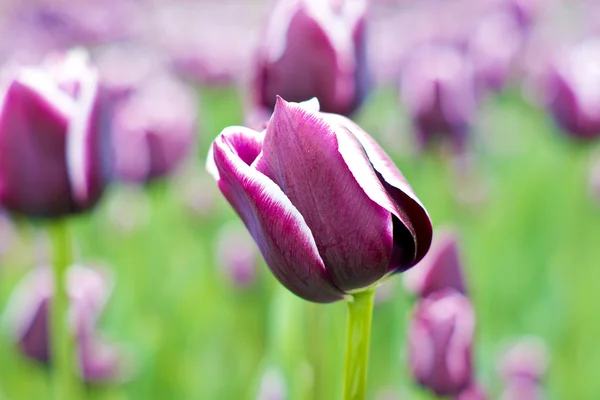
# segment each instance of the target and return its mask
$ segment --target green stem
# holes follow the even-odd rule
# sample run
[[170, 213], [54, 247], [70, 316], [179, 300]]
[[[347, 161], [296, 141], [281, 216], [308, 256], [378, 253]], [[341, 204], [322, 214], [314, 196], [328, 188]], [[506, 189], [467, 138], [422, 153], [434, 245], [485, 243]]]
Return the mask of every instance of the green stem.
[[364, 400], [366, 397], [367, 377], [371, 324], [375, 290], [369, 289], [353, 295], [353, 301], [348, 301], [348, 308], [345, 359], [343, 382], [343, 400]]
[[72, 262], [72, 247], [66, 219], [60, 219], [51, 223], [49, 227], [53, 250], [54, 296], [51, 302], [51, 320], [50, 333], [54, 392], [56, 400], [75, 400], [80, 398], [81, 389], [77, 372], [77, 366], [74, 337], [68, 319], [69, 302], [66, 284], [67, 280], [67, 271]]

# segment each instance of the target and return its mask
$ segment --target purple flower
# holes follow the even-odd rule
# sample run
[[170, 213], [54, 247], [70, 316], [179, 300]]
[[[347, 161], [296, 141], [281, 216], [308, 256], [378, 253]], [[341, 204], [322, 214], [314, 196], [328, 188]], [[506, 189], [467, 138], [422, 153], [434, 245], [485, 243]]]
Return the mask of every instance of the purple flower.
[[371, 137], [349, 119], [338, 115], [319, 112], [317, 99], [303, 104], [288, 103], [279, 97], [274, 112], [265, 131], [260, 133], [244, 127], [227, 127], [212, 145], [207, 167], [216, 180], [221, 191], [239, 215], [252, 235], [271, 270], [284, 286], [302, 298], [317, 302], [329, 302], [341, 299], [351, 291], [365, 288], [391, 273], [406, 270], [423, 258], [431, 243], [432, 227], [427, 213], [398, 169]]
[[113, 121], [113, 129], [116, 175], [124, 181], [141, 182], [150, 181], [170, 174], [179, 166], [194, 145], [197, 131], [196, 120], [197, 105], [193, 94], [186, 86], [170, 77], [162, 76], [148, 81], [127, 99], [117, 104]]
[[503, 351], [499, 364], [500, 373], [504, 380], [508, 381], [512, 379], [527, 379], [533, 381], [540, 382], [548, 367], [548, 352], [546, 346], [542, 340], [536, 337], [525, 337], [514, 343]]
[[369, 83], [366, 61], [365, 36], [365, 21], [366, 1], [362, 0], [349, 1], [297, 0], [280, 0], [275, 7], [268, 22], [266, 33], [257, 56], [254, 87], [256, 106], [273, 110], [277, 95], [292, 101], [304, 101], [314, 97], [318, 98], [323, 111], [347, 115], [353, 112], [362, 102], [366, 94]]
[[0, 92], [0, 203], [6, 209], [32, 216], [55, 217], [85, 210], [93, 206], [101, 195], [109, 177], [110, 156], [108, 132], [102, 98], [99, 94], [97, 74], [87, 63], [86, 54], [73, 52], [63, 59], [55, 59], [38, 68], [19, 68], [14, 71], [7, 71], [8, 78]]
[[471, 63], [463, 52], [454, 46], [440, 43], [432, 43], [416, 49], [406, 61], [402, 69], [400, 80], [400, 90], [401, 98], [411, 117], [418, 143], [422, 147], [428, 145], [436, 135], [447, 136], [458, 150], [462, 150], [465, 146], [471, 124], [475, 116], [478, 101], [476, 94], [475, 77]]
[[471, 349], [473, 341], [475, 326], [475, 315], [471, 304], [468, 298], [452, 289], [448, 289], [434, 293], [417, 303], [409, 331], [409, 357], [412, 374], [419, 384], [433, 391], [439, 396], [447, 396], [458, 395], [470, 385], [472, 380], [472, 370]]
[[456, 400], [487, 400], [489, 397], [486, 390], [482, 387], [473, 383], [472, 385], [468, 387], [462, 391], [460, 393], [456, 398]]
[[425, 298], [434, 292], [448, 288], [454, 289], [462, 294], [466, 294], [466, 288], [465, 281], [462, 270], [462, 262], [460, 256], [457, 242], [458, 240], [456, 232], [449, 230], [443, 230], [438, 233], [429, 252], [422, 261], [404, 275], [404, 283], [406, 288], [411, 292], [417, 294], [420, 298]]
[[223, 227], [219, 233], [216, 244], [216, 253], [219, 266], [223, 269], [225, 275], [232, 284], [238, 287], [246, 287], [252, 284], [254, 280], [257, 261], [258, 252], [255, 244], [248, 232], [244, 227], [237, 224], [231, 224]]
[[499, 400], [541, 400], [547, 397], [538, 382], [531, 381], [526, 379], [517, 378], [511, 380], [506, 383]]
[[[89, 382], [122, 379], [124, 366], [122, 355], [118, 348], [98, 336], [95, 329], [96, 323], [104, 307], [112, 289], [111, 280], [105, 270], [74, 265], [67, 273], [67, 290], [70, 298], [69, 323], [74, 334], [77, 345], [80, 373], [83, 379]], [[50, 268], [36, 268], [27, 275], [12, 296], [8, 309], [8, 321], [21, 351], [28, 357], [46, 364], [51, 362], [49, 330], [49, 309], [53, 294], [53, 277]]]
[[591, 139], [600, 135], [600, 38], [591, 38], [570, 48], [563, 53], [558, 55], [550, 66], [547, 75], [547, 105], [559, 125], [568, 133], [575, 137], [583, 139]]

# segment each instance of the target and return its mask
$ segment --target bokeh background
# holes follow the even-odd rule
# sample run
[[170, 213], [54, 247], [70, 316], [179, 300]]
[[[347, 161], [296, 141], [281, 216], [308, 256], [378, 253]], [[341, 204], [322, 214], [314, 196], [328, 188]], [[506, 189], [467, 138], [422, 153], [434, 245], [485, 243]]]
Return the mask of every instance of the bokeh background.
[[[343, 356], [345, 304], [315, 305], [294, 297], [276, 282], [204, 167], [208, 146], [223, 127], [247, 123], [253, 56], [273, 3], [265, 0], [128, 1], [5, 1], [0, 4], [0, 60], [2, 64], [39, 62], [48, 52], [86, 46], [102, 71], [118, 80], [137, 80], [140, 70], [158, 68], [193, 92], [197, 139], [189, 144], [188, 155], [171, 175], [145, 185], [114, 183], [96, 211], [78, 217], [73, 224], [77, 258], [81, 263], [104, 266], [114, 273], [115, 285], [98, 329], [121, 345], [129, 366], [121, 382], [89, 385], [90, 399], [331, 399], [339, 397]], [[546, 342], [550, 362], [543, 388], [548, 399], [593, 399], [600, 396], [600, 345], [600, 303], [598, 296], [600, 245], [600, 150], [592, 137], [582, 139], [557, 123], [551, 105], [553, 91], [545, 78], [557, 59], [564, 59], [580, 42], [600, 33], [600, 10], [595, 2], [547, 0], [519, 2], [528, 25], [513, 38], [516, 28], [478, 30], [484, 0], [454, 1], [373, 0], [369, 5], [367, 53], [374, 87], [353, 119], [377, 139], [400, 168], [428, 210], [435, 225], [455, 227], [478, 323], [474, 351], [478, 381], [496, 398], [503, 390], [496, 365], [508, 342], [532, 334]], [[457, 152], [450, 137], [423, 148], [415, 136], [410, 114], [400, 95], [401, 70], [419, 43], [454, 36], [480, 42], [492, 55], [491, 65], [502, 69], [495, 85], [478, 84], [477, 107], [471, 116], [467, 148]], [[375, 307], [369, 375], [370, 399], [432, 398], [411, 381], [406, 354], [406, 332], [414, 299], [404, 290], [400, 276], [386, 283]], [[33, 267], [49, 263], [49, 242], [39, 224], [5, 215], [0, 220], [0, 310], [5, 308], [16, 285]], [[22, 356], [6, 326], [0, 333], [0, 399], [41, 399], [49, 397], [50, 376], [46, 368]], [[587, 110], [600, 120], [600, 79], [600, 51], [595, 58], [572, 63], [574, 75], [593, 76], [583, 84], [596, 107]], [[242, 252], [252, 261], [239, 272], [227, 258]], [[121, 51], [112, 61], [105, 54]]]

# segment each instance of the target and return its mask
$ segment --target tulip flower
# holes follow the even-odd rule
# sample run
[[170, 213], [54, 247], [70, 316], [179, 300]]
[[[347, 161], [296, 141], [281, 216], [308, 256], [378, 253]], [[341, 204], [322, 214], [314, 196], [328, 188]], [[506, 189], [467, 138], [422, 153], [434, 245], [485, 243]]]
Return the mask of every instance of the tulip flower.
[[471, 385], [472, 377], [472, 370], [471, 349], [473, 341], [475, 326], [475, 315], [470, 301], [463, 295], [452, 289], [446, 289], [434, 293], [417, 303], [409, 330], [409, 360], [413, 376], [422, 386], [431, 390], [439, 396], [456, 396]]
[[500, 373], [504, 380], [508, 380], [520, 378], [540, 382], [548, 367], [548, 352], [544, 343], [541, 339], [534, 337], [525, 337], [514, 343], [503, 352], [499, 364]]
[[414, 50], [413, 54], [406, 60], [400, 76], [400, 91], [401, 99], [412, 118], [413, 127], [420, 147], [428, 145], [436, 135], [447, 136], [458, 150], [463, 150], [466, 145], [470, 126], [475, 116], [478, 101], [476, 96], [475, 77], [471, 63], [464, 53], [454, 46], [440, 43], [431, 43]]
[[179, 166], [194, 145], [196, 134], [196, 113], [197, 107], [195, 97], [188, 87], [168, 76], [160, 76], [146, 82], [127, 99], [117, 103], [113, 123], [113, 129], [115, 160], [115, 172], [118, 178], [132, 182], [147, 182], [170, 174]]
[[[107, 272], [101, 269], [78, 266], [74, 266], [69, 269], [67, 276], [67, 289], [69, 297], [69, 325], [77, 343], [79, 373], [85, 381], [92, 382], [122, 379], [123, 361], [121, 352], [114, 346], [98, 336], [95, 326], [110, 294], [112, 285]], [[28, 274], [14, 293], [8, 307], [8, 322], [20, 349], [25, 356], [45, 364], [51, 363], [52, 359], [50, 348], [49, 327], [49, 305], [54, 295], [52, 271], [48, 268], [37, 268]]]
[[274, 8], [257, 55], [254, 85], [254, 100], [258, 108], [263, 107], [272, 110], [276, 103], [276, 95], [295, 102], [308, 100], [317, 97], [324, 112], [330, 112], [346, 115], [350, 114], [360, 106], [366, 94], [369, 84], [366, 61], [365, 36], [365, 22], [366, 0], [335, 1], [331, 0], [280, 0]]
[[258, 252], [255, 244], [245, 228], [236, 224], [231, 224], [223, 227], [219, 233], [216, 244], [217, 252], [216, 250], [218, 264], [223, 270], [224, 274], [233, 285], [239, 287], [247, 287], [254, 281], [257, 264], [257, 258]]
[[341, 299], [351, 292], [366, 288], [391, 273], [404, 271], [423, 258], [430, 245], [432, 233], [431, 222], [427, 213], [400, 172], [388, 157], [369, 135], [346, 117], [318, 112], [318, 101], [301, 104], [289, 103], [278, 97], [276, 108], [265, 131], [260, 133], [244, 127], [227, 127], [213, 143], [207, 166], [224, 195], [242, 219], [256, 242], [270, 269], [283, 285], [300, 297], [314, 302], [329, 302]]
[[418, 295], [419, 297], [424, 298], [437, 291], [449, 288], [454, 289], [462, 294], [466, 294], [466, 288], [457, 241], [457, 234], [453, 231], [449, 230], [445, 230], [437, 233], [431, 249], [422, 261], [404, 275], [404, 282], [405, 286], [409, 291]]
[[55, 59], [38, 68], [20, 68], [5, 72], [6, 81], [0, 82], [0, 172], [0, 205], [10, 211], [37, 217], [57, 217], [87, 210], [95, 204], [101, 195], [109, 177], [110, 155], [108, 148], [108, 131], [106, 125], [102, 98], [99, 93], [97, 75], [82, 53], [72, 53], [63, 59]]
[[568, 133], [576, 138], [585, 139], [591, 139], [600, 135], [600, 38], [590, 38], [570, 48], [562, 54], [559, 54], [549, 68], [547, 75], [547, 105], [558, 124]]

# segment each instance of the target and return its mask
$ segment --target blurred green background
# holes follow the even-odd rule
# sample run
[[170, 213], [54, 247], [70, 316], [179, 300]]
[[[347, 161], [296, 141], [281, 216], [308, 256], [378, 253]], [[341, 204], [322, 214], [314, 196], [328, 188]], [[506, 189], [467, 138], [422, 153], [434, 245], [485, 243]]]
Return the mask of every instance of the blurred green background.
[[[113, 269], [117, 285], [100, 322], [100, 330], [126, 347], [132, 360], [133, 374], [124, 385], [88, 387], [91, 399], [254, 399], [265, 370], [281, 369], [292, 399], [336, 399], [340, 394], [346, 305], [339, 303], [322, 306], [302, 301], [280, 287], [261, 260], [256, 284], [243, 290], [230, 285], [215, 260], [215, 240], [219, 227], [228, 221], [239, 221], [204, 170], [203, 164], [209, 144], [224, 126], [242, 124], [242, 103], [235, 89], [200, 89], [202, 134], [189, 169], [171, 181], [159, 182], [132, 196], [130, 188], [114, 186], [95, 213], [74, 220], [77, 260], [105, 262]], [[525, 103], [516, 90], [488, 99], [478, 117], [468, 161], [463, 169], [442, 149], [415, 154], [407, 120], [392, 88], [374, 92], [356, 120], [390, 153], [430, 213], [435, 226], [452, 225], [459, 231], [470, 293], [477, 312], [476, 369], [481, 382], [495, 398], [501, 389], [496, 370], [496, 360], [506, 341], [533, 333], [547, 341], [551, 357], [550, 370], [544, 383], [549, 399], [593, 399], [600, 391], [600, 380], [594, 378], [600, 367], [600, 329], [598, 293], [600, 246], [594, 244], [600, 237], [600, 206], [589, 189], [588, 178], [596, 146], [574, 143], [564, 136], [544, 112]], [[403, 289], [398, 275], [390, 298], [375, 305], [369, 372], [370, 399], [386, 388], [405, 398], [426, 399], [430, 396], [410, 382], [405, 351], [405, 333], [413, 300]], [[0, 335], [0, 397], [8, 399], [42, 399], [48, 397], [50, 377], [46, 369], [20, 356], [5, 328]], [[18, 223], [18, 235], [0, 261], [0, 306], [3, 310], [15, 284], [40, 260], [41, 227]], [[206, 194], [215, 193], [215, 208], [204, 216], [191, 211], [181, 188], [190, 179]], [[114, 222], [139, 218], [143, 221], [125, 229]]]

